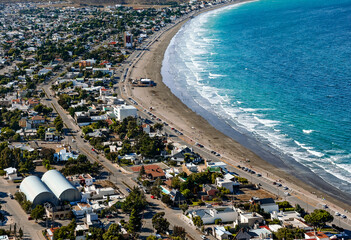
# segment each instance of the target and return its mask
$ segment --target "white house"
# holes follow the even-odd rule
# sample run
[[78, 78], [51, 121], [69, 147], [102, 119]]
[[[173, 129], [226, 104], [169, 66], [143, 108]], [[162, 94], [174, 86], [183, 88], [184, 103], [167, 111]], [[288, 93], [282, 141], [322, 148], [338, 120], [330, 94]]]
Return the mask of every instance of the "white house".
[[137, 116], [137, 110], [134, 106], [128, 105], [121, 105], [119, 106], [115, 106], [114, 109], [114, 113], [116, 117], [119, 121], [123, 121], [122, 120], [128, 117], [132, 117], [136, 118]]
[[217, 177], [216, 179], [216, 183], [217, 187], [223, 187], [227, 189], [232, 193], [234, 192], [234, 189], [235, 187], [239, 187], [240, 183], [232, 181], [232, 180], [225, 179]]
[[232, 236], [232, 234], [226, 230], [225, 229], [223, 226], [215, 226], [214, 229], [216, 239], [222, 240], [227, 239], [229, 239], [229, 236]]
[[252, 227], [256, 224], [262, 223], [264, 220], [264, 219], [260, 214], [253, 212], [249, 212], [251, 213], [240, 213], [239, 218], [238, 216], [237, 221], [234, 222], [234, 227], [237, 225], [239, 225], [239, 227]]
[[266, 212], [268, 213], [277, 212], [279, 211], [279, 207], [272, 198], [265, 198], [263, 199], [253, 200], [258, 203], [259, 203], [261, 208]]
[[199, 209], [193, 210], [188, 212], [188, 215], [192, 218], [196, 216], [200, 216], [203, 222], [203, 224], [214, 224], [216, 219], [221, 219], [223, 223], [224, 222], [233, 222], [237, 220], [239, 216], [239, 214], [236, 210], [235, 208], [229, 207], [224, 207], [220, 208], [203, 209]]

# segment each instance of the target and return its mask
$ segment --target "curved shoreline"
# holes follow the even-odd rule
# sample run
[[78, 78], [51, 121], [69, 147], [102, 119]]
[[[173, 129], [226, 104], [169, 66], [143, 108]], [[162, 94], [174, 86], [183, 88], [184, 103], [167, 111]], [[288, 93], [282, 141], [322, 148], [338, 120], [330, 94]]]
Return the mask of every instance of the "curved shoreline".
[[[225, 156], [226, 162], [234, 166], [245, 160], [250, 159], [250, 167], [257, 171], [266, 172], [271, 179], [277, 179], [276, 176], [284, 180], [292, 185], [294, 189], [302, 195], [309, 195], [311, 199], [318, 201], [311, 193], [314, 192], [318, 196], [323, 196], [331, 203], [346, 209], [351, 209], [347, 201], [351, 197], [327, 183], [301, 164], [292, 164], [288, 161], [279, 158], [261, 147], [257, 147], [257, 142], [237, 132], [224, 123], [220, 124], [221, 129], [218, 129], [218, 121], [213, 116], [207, 117], [205, 115], [212, 115], [200, 107], [196, 112], [188, 107], [190, 103], [184, 104], [184, 99], [177, 98], [162, 80], [161, 70], [164, 54], [170, 42], [173, 37], [188, 19], [186, 19], [170, 29], [162, 35], [158, 42], [152, 45], [150, 49], [138, 62], [130, 75], [134, 79], [142, 77], [146, 77], [150, 78], [156, 82], [157, 86], [153, 88], [134, 88], [133, 93], [134, 97], [140, 101], [144, 107], [153, 107], [156, 115], [160, 116], [170, 124], [175, 126], [196, 141], [200, 142]], [[216, 8], [206, 9], [207, 10], [213, 10]], [[243, 1], [231, 3], [240, 3]], [[221, 5], [217, 7], [225, 7]], [[226, 135], [222, 133], [226, 131]]]

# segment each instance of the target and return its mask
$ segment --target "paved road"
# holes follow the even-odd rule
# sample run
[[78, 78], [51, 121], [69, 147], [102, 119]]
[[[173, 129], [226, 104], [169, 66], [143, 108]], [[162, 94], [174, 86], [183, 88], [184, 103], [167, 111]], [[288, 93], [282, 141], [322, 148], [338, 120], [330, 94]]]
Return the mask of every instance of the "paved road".
[[9, 214], [7, 224], [1, 228], [9, 229], [11, 224], [12, 230], [14, 229], [14, 225], [16, 222], [17, 232], [18, 233], [19, 228], [22, 228], [24, 235], [24, 239], [44, 239], [44, 238], [41, 232], [43, 229], [43, 227], [33, 221], [27, 220], [28, 214], [26, 214], [19, 204], [15, 199], [11, 199], [7, 193], [12, 193], [13, 195], [16, 191], [16, 185], [12, 183], [9, 183], [3, 179], [0, 179], [0, 189], [2, 205], [2, 210]]

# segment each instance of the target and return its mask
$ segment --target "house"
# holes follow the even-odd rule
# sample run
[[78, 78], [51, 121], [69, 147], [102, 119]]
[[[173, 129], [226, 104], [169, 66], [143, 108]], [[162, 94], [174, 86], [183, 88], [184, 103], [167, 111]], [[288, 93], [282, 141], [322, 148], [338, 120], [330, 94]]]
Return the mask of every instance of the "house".
[[143, 124], [142, 127], [144, 132], [148, 134], [150, 133], [150, 125], [148, 124]]
[[270, 240], [274, 239], [273, 238], [273, 235], [271, 231], [266, 228], [258, 228], [256, 229], [252, 229], [248, 232], [251, 236], [251, 239]]
[[24, 118], [22, 118], [19, 122], [19, 126], [22, 128], [26, 129], [30, 129], [32, 128], [32, 124], [31, 121]]
[[214, 229], [214, 234], [215, 232], [214, 237], [215, 235], [216, 239], [222, 240], [226, 239], [230, 239], [232, 236], [232, 234], [223, 227], [225, 226], [215, 226]]
[[37, 115], [35, 116], [34, 116], [31, 118], [32, 122], [34, 125], [38, 125], [44, 123], [45, 123], [45, 118], [42, 116]]
[[217, 187], [222, 187], [228, 190], [232, 193], [236, 191], [239, 187], [240, 183], [235, 181], [235, 182], [231, 180], [226, 179], [218, 177], [216, 179], [216, 183]]
[[183, 173], [184, 172], [188, 174], [186, 175], [189, 175], [193, 173], [197, 173], [198, 171], [198, 166], [192, 163], [184, 163], [182, 166]]
[[183, 196], [184, 195], [177, 190], [173, 189], [170, 192], [170, 197], [173, 203], [173, 205], [177, 205], [178, 206], [182, 204], [186, 203], [186, 198]]
[[61, 136], [60, 133], [54, 132], [52, 132], [48, 130], [48, 131], [45, 132], [45, 141], [59, 141], [61, 140]]
[[211, 171], [212, 168], [217, 169], [215, 168], [220, 168], [223, 173], [227, 173], [228, 172], [227, 168], [227, 164], [223, 162], [213, 162], [210, 160], [206, 160], [205, 163], [206, 167]]
[[217, 187], [211, 184], [204, 184], [203, 187], [203, 192], [207, 193], [201, 197], [203, 201], [212, 200], [212, 198], [216, 197], [216, 194], [220, 191], [216, 188]]
[[251, 239], [251, 235], [246, 231], [244, 230], [246, 229], [242, 228], [240, 230], [235, 237], [236, 240], [249, 240]]
[[265, 198], [263, 199], [255, 199], [251, 200], [252, 203], [256, 203], [260, 204], [260, 206], [265, 212], [270, 213], [274, 212], [274, 211], [278, 212], [279, 211], [279, 207], [272, 198]]
[[80, 202], [82, 203], [77, 203], [77, 205], [73, 206], [72, 209], [73, 214], [78, 218], [81, 218], [85, 216], [85, 214], [90, 213], [92, 212], [92, 208], [90, 204], [88, 203], [84, 203]]
[[324, 233], [322, 232], [318, 232], [312, 231], [310, 232], [306, 232], [305, 235], [305, 239], [310, 239], [323, 240], [327, 240], [331, 239]]
[[234, 223], [234, 227], [238, 225], [240, 227], [252, 227], [256, 224], [262, 223], [264, 220], [264, 219], [260, 214], [253, 212], [249, 213], [240, 213], [237, 219]]
[[221, 208], [201, 209], [197, 209], [189, 211], [188, 212], [188, 216], [191, 218], [198, 216], [202, 218], [203, 224], [214, 224], [216, 219], [221, 219], [222, 222], [233, 222], [237, 220], [239, 216], [239, 214], [234, 207], [223, 207]]
[[273, 211], [270, 215], [272, 220], [277, 219], [280, 221], [291, 221], [295, 219], [301, 219], [301, 215], [298, 212], [294, 211], [286, 211], [288, 212], [278, 211], [280, 212]]
[[54, 154], [54, 160], [58, 162], [63, 161], [68, 161], [69, 158], [77, 159], [78, 157], [78, 155], [70, 151], [69, 151], [65, 148], [59, 148], [59, 150], [58, 148]]
[[12, 167], [10, 167], [3, 170], [7, 173], [6, 174], [5, 177], [10, 180], [19, 180], [23, 178], [19, 176], [17, 174], [17, 169]]
[[93, 177], [89, 174], [80, 174], [82, 175], [77, 175], [65, 177], [72, 183], [72, 185], [76, 187], [85, 186], [91, 186], [95, 182], [95, 178]]
[[47, 239], [52, 240], [54, 240], [54, 232], [58, 230], [59, 229], [61, 228], [59, 227], [53, 227], [55, 228], [51, 227], [53, 228], [48, 228], [46, 231], [46, 235]]
[[175, 148], [172, 152], [171, 160], [179, 162], [184, 162], [186, 154], [192, 154], [193, 152], [193, 150], [191, 148], [187, 147], [182, 148], [182, 147], [180, 148]]
[[[158, 178], [165, 179], [165, 174], [161, 168], [157, 165], [144, 165], [145, 173], [146, 176], [151, 179], [154, 180]], [[131, 167], [132, 171], [137, 172], [139, 172], [141, 168], [141, 166], [136, 166], [138, 167]]]

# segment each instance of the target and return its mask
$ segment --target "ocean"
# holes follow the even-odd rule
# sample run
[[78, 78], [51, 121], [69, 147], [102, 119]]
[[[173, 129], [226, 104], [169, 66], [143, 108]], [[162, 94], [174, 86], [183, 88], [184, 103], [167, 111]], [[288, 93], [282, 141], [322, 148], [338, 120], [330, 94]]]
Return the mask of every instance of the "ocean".
[[341, 0], [324, 1], [320, 0], [294, 0], [290, 1], [280, 0], [262, 0], [253, 2], [237, 4], [204, 13], [187, 22], [175, 36], [167, 49], [161, 70], [164, 82], [176, 96], [191, 108], [205, 117], [214, 127], [217, 121], [229, 125], [234, 131], [253, 139], [269, 149], [280, 158], [290, 158], [311, 170], [327, 182], [347, 193], [351, 193], [351, 13], [351, 1]]

